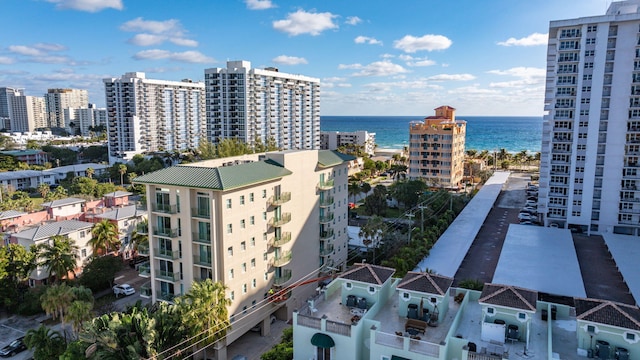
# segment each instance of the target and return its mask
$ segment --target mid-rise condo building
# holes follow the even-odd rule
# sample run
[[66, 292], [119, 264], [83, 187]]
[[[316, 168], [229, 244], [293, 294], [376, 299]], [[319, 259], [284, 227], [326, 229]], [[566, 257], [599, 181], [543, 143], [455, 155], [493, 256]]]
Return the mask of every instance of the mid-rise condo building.
[[23, 96], [24, 94], [23, 89], [18, 89], [7, 87], [0, 87], [0, 127], [4, 129], [11, 130], [10, 126], [12, 111], [12, 99], [16, 96]]
[[42, 128], [47, 126], [45, 101], [42, 97], [26, 96], [12, 96], [11, 101], [11, 110], [10, 127], [12, 132], [32, 132], [38, 128]]
[[341, 147], [359, 147], [365, 154], [374, 155], [376, 146], [375, 141], [375, 133], [370, 133], [364, 130], [360, 130], [358, 131], [349, 132], [331, 131], [322, 131], [320, 135], [321, 149], [331, 150], [335, 150]]
[[84, 136], [90, 136], [91, 128], [102, 125], [106, 128], [107, 122], [107, 112], [105, 108], [96, 108], [94, 104], [89, 104], [88, 108], [68, 108], [64, 109], [64, 113], [65, 123], [70, 132], [74, 135], [77, 134]]
[[215, 143], [228, 138], [236, 138], [251, 145], [259, 141], [264, 144], [271, 139], [281, 150], [296, 149], [320, 149], [320, 84], [319, 79], [305, 76], [282, 73], [276, 68], [256, 69], [251, 67], [251, 63], [247, 61], [227, 61], [227, 68], [211, 68], [205, 70], [206, 95], [207, 99], [207, 133], [210, 140]]
[[466, 121], [455, 119], [455, 109], [449, 106], [442, 106], [435, 109], [436, 114], [425, 118], [423, 122], [411, 122], [410, 127], [409, 166], [409, 179], [424, 179], [430, 186], [456, 189], [460, 186], [464, 173], [465, 140], [466, 136]]
[[59, 127], [63, 128], [67, 126], [64, 115], [64, 109], [69, 108], [87, 108], [89, 103], [88, 98], [88, 91], [79, 89], [48, 89], [48, 90], [44, 97], [46, 104], [46, 108], [48, 119], [48, 126], [53, 127]]

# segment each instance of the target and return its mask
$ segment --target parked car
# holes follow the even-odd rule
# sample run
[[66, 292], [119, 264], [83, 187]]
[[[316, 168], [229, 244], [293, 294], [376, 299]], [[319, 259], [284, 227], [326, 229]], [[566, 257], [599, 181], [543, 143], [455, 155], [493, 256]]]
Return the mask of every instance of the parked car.
[[525, 213], [521, 213], [518, 215], [518, 219], [522, 221], [523, 220], [531, 221], [535, 218], [530, 215], [530, 214]]
[[21, 352], [27, 349], [26, 345], [24, 343], [24, 337], [20, 337], [1, 349], [0, 350], [0, 356], [5, 357], [9, 357]]
[[526, 206], [530, 206], [532, 207], [537, 206], [537, 201], [531, 200], [527, 200], [526, 204], [524, 205]]
[[522, 209], [521, 208], [520, 213], [527, 213], [533, 215], [537, 215], [537, 210], [534, 208], [530, 207], [526, 207]]
[[536, 225], [532, 222], [527, 220], [524, 220], [519, 223], [522, 225]]
[[115, 285], [113, 288], [114, 294], [117, 296], [122, 295], [126, 296], [135, 294], [135, 289], [131, 286], [128, 284], [122, 284], [118, 285]]
[[556, 223], [551, 223], [550, 222], [549, 227], [554, 228], [559, 228], [559, 225]]

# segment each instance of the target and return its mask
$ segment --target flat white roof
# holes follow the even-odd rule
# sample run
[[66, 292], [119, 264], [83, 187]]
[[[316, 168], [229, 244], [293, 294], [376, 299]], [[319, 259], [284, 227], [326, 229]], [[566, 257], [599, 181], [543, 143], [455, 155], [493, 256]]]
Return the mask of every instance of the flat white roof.
[[640, 241], [638, 237], [634, 236], [609, 233], [602, 234], [609, 251], [610, 251], [621, 274], [637, 304], [639, 303], [640, 297], [640, 273], [638, 270], [638, 259], [640, 259]]
[[495, 173], [482, 187], [448, 228], [440, 237], [430, 252], [429, 256], [423, 259], [413, 271], [423, 271], [427, 268], [441, 275], [454, 277], [479, 231], [500, 193], [510, 174], [509, 172], [495, 172]]
[[586, 298], [586, 293], [570, 230], [527, 225], [511, 224], [508, 229], [492, 282], [499, 284], [511, 285], [556, 295]]

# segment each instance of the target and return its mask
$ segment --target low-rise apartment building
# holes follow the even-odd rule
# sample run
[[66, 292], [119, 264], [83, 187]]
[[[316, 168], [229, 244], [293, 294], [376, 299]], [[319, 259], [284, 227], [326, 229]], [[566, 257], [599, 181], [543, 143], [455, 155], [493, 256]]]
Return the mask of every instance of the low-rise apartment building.
[[327, 150], [335, 150], [341, 147], [356, 146], [361, 147], [364, 152], [372, 156], [375, 154], [376, 145], [375, 142], [375, 133], [370, 133], [364, 130], [349, 132], [331, 131], [321, 131], [320, 136], [320, 148]]

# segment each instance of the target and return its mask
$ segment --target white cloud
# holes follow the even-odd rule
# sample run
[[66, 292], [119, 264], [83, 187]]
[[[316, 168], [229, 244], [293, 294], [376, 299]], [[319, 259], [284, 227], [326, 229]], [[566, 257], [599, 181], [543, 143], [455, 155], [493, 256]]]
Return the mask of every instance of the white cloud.
[[199, 43], [195, 40], [185, 38], [173, 37], [168, 39], [170, 42], [176, 45], [190, 47], [197, 47]]
[[46, 52], [43, 51], [34, 47], [32, 47], [21, 45], [12, 45], [8, 47], [9, 51], [20, 55], [31, 56], [40, 56], [45, 54]]
[[445, 36], [429, 34], [421, 37], [416, 37], [409, 35], [404, 36], [403, 38], [394, 42], [394, 47], [408, 53], [413, 53], [417, 51], [427, 50], [425, 51], [443, 50], [448, 48], [452, 45], [452, 41]]
[[474, 75], [468, 74], [438, 74], [440, 75], [436, 75], [428, 77], [429, 80], [434, 81], [468, 81], [473, 80], [476, 78]]
[[506, 70], [491, 70], [486, 73], [490, 74], [501, 75], [513, 76], [523, 78], [537, 78], [544, 79], [546, 75], [545, 69], [541, 68], [525, 67], [516, 67]]
[[354, 41], [355, 43], [360, 44], [367, 43], [365, 44], [376, 45], [382, 45], [382, 42], [374, 38], [363, 36], [359, 36], [354, 39]]
[[277, 7], [270, 1], [272, 0], [245, 0], [246, 5], [248, 9], [253, 10], [263, 10], [272, 8]]
[[322, 81], [325, 82], [342, 82], [346, 81], [346, 78], [342, 77], [331, 77], [327, 78], [323, 78]]
[[362, 19], [356, 16], [350, 16], [346, 19], [345, 23], [349, 25], [356, 25], [362, 22]]
[[52, 51], [50, 52], [57, 51], [61, 51], [66, 50], [68, 49], [64, 45], [51, 43], [37, 43], [32, 46], [34, 47], [41, 50], [46, 51]]
[[128, 40], [128, 43], [139, 46], [151, 46], [160, 44], [167, 41], [179, 46], [198, 47], [198, 41], [186, 38], [186, 32], [183, 28], [179, 20], [171, 19], [163, 21], [145, 20], [141, 17], [125, 22], [120, 27], [121, 30], [131, 32], [141, 32]]
[[13, 64], [15, 61], [15, 59], [8, 57], [4, 56], [0, 56], [0, 64], [2, 65], [6, 65]]
[[9, 45], [8, 50], [12, 53], [26, 57], [21, 61], [29, 62], [55, 64], [60, 63], [65, 63], [69, 65], [79, 65], [69, 57], [60, 55], [52, 55], [49, 53], [60, 51], [66, 49], [63, 45], [57, 44], [37, 43], [32, 46], [20, 45]]
[[371, 76], [389, 76], [409, 72], [400, 65], [392, 63], [393, 62], [386, 60], [375, 62], [364, 66], [360, 64], [340, 64], [337, 69], [348, 69], [361, 70], [357, 72], [352, 74], [352, 76], [360, 77]]
[[430, 85], [426, 79], [416, 79], [418, 80], [406, 81], [380, 82], [375, 82], [364, 85], [365, 87], [377, 92], [388, 91], [392, 91], [395, 89], [404, 89], [402, 90], [411, 89], [441, 89], [442, 87], [438, 85]]
[[122, 10], [123, 8], [122, 0], [45, 0], [49, 2], [56, 4], [56, 8], [61, 9], [69, 9], [90, 12], [98, 12], [108, 8], [112, 8], [118, 10]]
[[548, 34], [534, 33], [526, 37], [518, 39], [512, 37], [505, 41], [499, 42], [496, 44], [503, 46], [533, 46], [546, 45], [548, 40]]
[[341, 88], [350, 88], [353, 86], [349, 83], [338, 83], [340, 84], [336, 84], [335, 86]]
[[161, 73], [174, 72], [184, 70], [180, 67], [153, 67], [151, 68], [146, 68], [142, 70], [143, 72], [148, 73]]
[[308, 33], [313, 36], [317, 36], [322, 32], [329, 29], [334, 29], [338, 27], [333, 21], [333, 20], [337, 15], [327, 12], [321, 13], [307, 12], [303, 10], [298, 10], [297, 12], [288, 14], [286, 19], [274, 21], [272, 24], [274, 29], [287, 33], [292, 36], [295, 36]]
[[128, 40], [129, 43], [138, 46], [148, 46], [157, 45], [162, 43], [167, 40], [167, 37], [163, 35], [150, 34], [144, 33], [136, 34], [135, 36]]
[[154, 60], [167, 59], [175, 61], [187, 62], [192, 63], [211, 63], [215, 62], [215, 59], [206, 56], [198, 51], [172, 52], [166, 50], [156, 49], [152, 49], [148, 50], [140, 51], [132, 57], [137, 60]]
[[409, 55], [401, 54], [398, 58], [404, 61], [405, 61], [406, 65], [412, 67], [422, 67], [435, 65], [436, 63], [435, 61], [427, 58], [428, 57], [420, 58], [413, 57]]
[[273, 62], [279, 64], [291, 65], [308, 64], [307, 60], [304, 58], [291, 56], [281, 55], [272, 59]]

